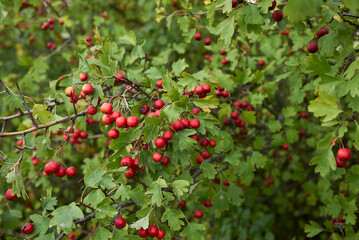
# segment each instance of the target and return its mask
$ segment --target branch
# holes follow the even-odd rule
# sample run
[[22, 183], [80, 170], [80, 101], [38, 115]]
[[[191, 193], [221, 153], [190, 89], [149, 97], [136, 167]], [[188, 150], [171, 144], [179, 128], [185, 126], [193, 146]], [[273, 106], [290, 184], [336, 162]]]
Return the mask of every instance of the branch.
[[38, 125], [37, 127], [33, 127], [25, 130], [23, 131], [14, 132], [4, 133], [0, 134], [0, 137], [15, 136], [30, 133], [37, 130], [50, 127], [64, 122], [67, 122], [78, 117], [83, 116], [87, 114], [87, 109], [85, 110], [80, 112], [76, 114], [73, 114], [69, 116], [64, 117], [60, 119], [50, 122], [46, 124]]
[[123, 81], [123, 80], [128, 83], [128, 84], [132, 86], [137, 90], [144, 94], [150, 99], [151, 99], [151, 96], [142, 89], [141, 86], [140, 86], [135, 83], [131, 81], [126, 78], [117, 78], [114, 74], [112, 77], [118, 80]]
[[21, 91], [17, 83], [16, 84], [16, 85], [18, 89], [18, 90], [23, 102], [23, 106], [24, 105], [31, 120], [34, 126], [36, 127], [38, 126], [34, 119], [32, 115], [32, 112], [30, 111], [28, 106], [24, 98], [24, 96]]
[[6, 87], [4, 83], [0, 78], [0, 82], [1, 84], [4, 88], [8, 95], [11, 95], [11, 93], [7, 87]]

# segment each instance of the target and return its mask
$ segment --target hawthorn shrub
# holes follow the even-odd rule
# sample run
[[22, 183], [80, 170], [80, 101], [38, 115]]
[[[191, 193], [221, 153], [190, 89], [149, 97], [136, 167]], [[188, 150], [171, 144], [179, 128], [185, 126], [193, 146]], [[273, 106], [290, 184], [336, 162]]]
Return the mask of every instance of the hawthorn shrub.
[[5, 0], [0, 3], [1, 133], [0, 237], [10, 239], [185, 239], [191, 240], [208, 239], [230, 240], [235, 239], [359, 239], [357, 199], [359, 178], [358, 154], [359, 144], [359, 63], [358, 52], [359, 4], [352, 0], [333, 1], [309, 0], [274, 1], [270, 0], [136, 1]]

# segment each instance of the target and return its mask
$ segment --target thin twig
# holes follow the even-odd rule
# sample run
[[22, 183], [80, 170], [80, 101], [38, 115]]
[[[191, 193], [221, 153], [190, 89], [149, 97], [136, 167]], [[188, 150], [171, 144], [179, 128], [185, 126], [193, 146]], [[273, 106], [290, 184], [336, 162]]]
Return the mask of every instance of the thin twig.
[[29, 107], [25, 100], [24, 96], [21, 91], [17, 83], [16, 82], [16, 87], [17, 85], [18, 90], [23, 102], [23, 106], [24, 105], [31, 120], [34, 126], [36, 127], [38, 126], [33, 117], [32, 113], [29, 108]]
[[8, 95], [11, 95], [11, 93], [7, 87], [6, 87], [4, 83], [0, 78], [0, 82], [1, 84], [4, 88]]

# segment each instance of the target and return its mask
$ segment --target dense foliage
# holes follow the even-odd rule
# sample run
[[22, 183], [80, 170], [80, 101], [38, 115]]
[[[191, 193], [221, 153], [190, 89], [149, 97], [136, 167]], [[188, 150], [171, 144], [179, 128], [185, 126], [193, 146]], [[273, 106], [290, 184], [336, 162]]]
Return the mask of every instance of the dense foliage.
[[357, 119], [359, 115], [359, 2], [354, 0], [246, 0], [215, 0], [193, 1], [185, 0], [93, 1], [71, 0], [4, 0], [0, 2], [1, 132], [0, 236], [9, 239], [165, 239], [222, 239], [305, 239], [310, 236], [319, 239], [359, 239], [357, 196], [359, 192], [359, 129]]

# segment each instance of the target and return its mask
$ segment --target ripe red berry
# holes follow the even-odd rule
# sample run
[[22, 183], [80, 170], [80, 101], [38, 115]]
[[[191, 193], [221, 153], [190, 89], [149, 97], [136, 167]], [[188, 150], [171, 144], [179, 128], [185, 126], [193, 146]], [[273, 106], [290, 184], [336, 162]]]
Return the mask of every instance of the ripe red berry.
[[31, 42], [35, 40], [35, 37], [34, 36], [30, 36], [29, 38], [29, 42], [30, 40]]
[[246, 101], [242, 101], [241, 104], [241, 108], [245, 108], [244, 109], [248, 107], [249, 105], [250, 104]]
[[163, 138], [159, 138], [161, 137], [155, 139], [155, 144], [157, 148], [163, 148], [166, 144], [166, 143]]
[[110, 114], [106, 114], [104, 115], [103, 115], [101, 119], [103, 123], [107, 124], [108, 125], [112, 123], [112, 120]]
[[171, 159], [167, 156], [164, 156], [161, 160], [161, 162], [163, 166], [167, 166], [169, 164], [170, 160]]
[[59, 24], [62, 25], [64, 24], [64, 21], [63, 20], [59, 20]]
[[86, 94], [92, 94], [93, 92], [93, 88], [91, 84], [84, 84], [82, 88], [82, 92]]
[[66, 169], [66, 175], [69, 177], [73, 177], [76, 173], [77, 171], [75, 167], [72, 166]]
[[201, 204], [205, 207], [211, 207], [212, 206], [212, 202], [209, 198], [208, 200], [202, 201]]
[[157, 236], [158, 232], [158, 228], [155, 226], [150, 226], [148, 229], [148, 233], [150, 237], [154, 237]]
[[301, 137], [302, 136], [305, 136], [306, 134], [306, 130], [305, 129], [301, 129], [299, 133]]
[[202, 210], [195, 210], [194, 213], [194, 217], [197, 218], [202, 218], [203, 217], [203, 213]]
[[193, 114], [196, 115], [200, 113], [200, 109], [198, 108], [193, 108], [192, 111]]
[[146, 238], [148, 234], [147, 229], [143, 229], [142, 226], [138, 231], [138, 235], [142, 238]]
[[200, 121], [197, 119], [192, 119], [190, 122], [190, 126], [193, 128], [199, 128], [200, 126]]
[[232, 119], [238, 119], [239, 115], [238, 112], [232, 112], [230, 116]]
[[260, 67], [265, 66], [265, 64], [264, 60], [259, 60], [258, 62], [258, 66], [262, 66]]
[[223, 183], [225, 186], [229, 186], [230, 184], [229, 180], [228, 179], [223, 182]]
[[184, 124], [181, 120], [177, 120], [170, 126], [176, 131], [178, 131], [183, 129], [184, 128]]
[[337, 153], [337, 157], [340, 159], [345, 159], [343, 160], [349, 161], [351, 159], [351, 155], [352, 155], [349, 149], [347, 148], [340, 148]]
[[210, 153], [208, 151], [204, 151], [203, 153], [202, 151], [202, 156], [204, 159], [208, 159], [210, 157]]
[[17, 145], [18, 146], [22, 146], [23, 145], [23, 141], [21, 140], [17, 140], [16, 146]]
[[222, 59], [222, 64], [225, 65], [226, 65], [230, 62], [225, 58]]
[[60, 170], [60, 164], [56, 162], [50, 161], [52, 162], [47, 163], [44, 168], [44, 170], [47, 174], [56, 173]]
[[127, 120], [127, 126], [132, 127], [137, 127], [139, 122], [138, 118], [135, 116], [130, 116], [132, 117], [128, 117]]
[[200, 139], [198, 135], [196, 134], [192, 135], [190, 137], [198, 142], [200, 141]]
[[118, 218], [114, 221], [114, 224], [117, 229], [121, 229], [125, 227], [126, 226], [126, 222], [124, 218], [120, 217]]
[[171, 140], [173, 136], [172, 132], [170, 131], [165, 131], [163, 134], [163, 139], [166, 140]]
[[65, 176], [66, 173], [66, 169], [62, 167], [60, 167], [60, 170], [56, 173], [55, 174], [56, 176], [61, 178]]
[[224, 98], [227, 98], [229, 96], [229, 92], [226, 90], [225, 90], [221, 92], [221, 96]]
[[179, 202], [179, 206], [183, 208], [186, 207], [186, 201], [184, 200], [180, 200]]
[[116, 129], [110, 129], [109, 134], [108, 132], [108, 136], [112, 139], [117, 139], [119, 136], [119, 131]]
[[86, 73], [80, 73], [79, 78], [82, 82], [83, 81], [87, 80], [88, 77]]
[[204, 84], [203, 87], [204, 91], [207, 93], [211, 91], [211, 88], [209, 84]]
[[162, 158], [162, 154], [158, 152], [155, 152], [153, 155], [152, 159], [156, 162], [160, 162]]
[[208, 146], [209, 142], [207, 138], [202, 138], [202, 140], [201, 138], [199, 142], [201, 146], [206, 147]]
[[198, 32], [194, 34], [194, 36], [195, 40], [200, 41], [202, 38], [201, 34]]
[[100, 109], [101, 111], [102, 112], [107, 114], [111, 114], [113, 109], [113, 107], [111, 103], [103, 103]]
[[289, 145], [286, 143], [285, 142], [282, 146], [282, 147], [284, 150], [288, 150], [289, 149]]
[[290, 31], [288, 30], [284, 31], [280, 30], [280, 34], [283, 35], [289, 35]]
[[279, 22], [283, 19], [283, 12], [281, 10], [277, 10], [273, 12], [272, 17], [274, 21]]
[[161, 100], [156, 100], [154, 104], [155, 108], [160, 109], [164, 106], [164, 102]]
[[155, 237], [160, 240], [164, 238], [165, 237], [165, 233], [164, 230], [160, 229], [158, 232], [157, 236]]
[[307, 49], [309, 53], [316, 53], [318, 51], [318, 47], [317, 43], [313, 42], [312, 42], [307, 45]]
[[202, 156], [197, 156], [196, 158], [196, 162], [199, 164], [201, 164], [204, 160]]
[[224, 50], [220, 50], [220, 55], [226, 55], [228, 53]]
[[116, 126], [120, 128], [125, 127], [126, 127], [127, 122], [127, 118], [123, 116], [116, 119]]
[[347, 162], [346, 160], [342, 159], [341, 160], [338, 156], [334, 159], [336, 160], [337, 167], [342, 168], [344, 168], [346, 166]]
[[211, 44], [211, 39], [209, 38], [207, 38], [204, 40], [204, 44], [207, 45], [207, 46]]
[[12, 193], [12, 189], [8, 189], [6, 192], [5, 196], [7, 200], [13, 200], [17, 198], [17, 195], [15, 194], [13, 195]]
[[327, 35], [329, 33], [328, 29], [324, 28], [322, 28], [317, 31], [317, 35], [318, 39], [325, 35]]
[[161, 89], [163, 88], [163, 81], [162, 80], [159, 80], [156, 82], [156, 86]]
[[[130, 179], [134, 177], [136, 173], [134, 169], [130, 168], [128, 168], [124, 174], [124, 176], [128, 179]], [[143, 166], [145, 166], [144, 164]]]
[[238, 4], [238, 0], [232, 0], [232, 8], [235, 8], [237, 5]]
[[270, 9], [268, 10], [274, 10], [276, 6], [276, 4], [277, 4], [275, 0], [273, 1], [272, 2], [272, 6], [268, 8]]
[[186, 118], [184, 118], [181, 120], [183, 124], [184, 129], [185, 128], [189, 128], [190, 126], [190, 121]]
[[26, 223], [21, 229], [21, 231], [25, 234], [31, 234], [33, 232], [34, 228], [32, 223]]
[[77, 102], [79, 98], [78, 94], [76, 93], [74, 93], [73, 96], [69, 97], [69, 101], [72, 103], [77, 103]]
[[212, 139], [209, 141], [209, 145], [212, 147], [215, 147], [216, 145], [216, 141]]
[[112, 120], [116, 120], [117, 118], [121, 117], [121, 113], [118, 111], [113, 111], [110, 116]]
[[204, 93], [204, 89], [203, 86], [200, 85], [196, 87], [195, 90], [195, 91], [198, 95], [202, 93], [203, 91]]
[[308, 118], [308, 113], [304, 112], [302, 112], [301, 114], [300, 112], [300, 117], [305, 119]]

